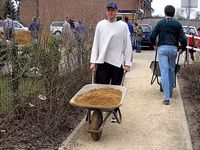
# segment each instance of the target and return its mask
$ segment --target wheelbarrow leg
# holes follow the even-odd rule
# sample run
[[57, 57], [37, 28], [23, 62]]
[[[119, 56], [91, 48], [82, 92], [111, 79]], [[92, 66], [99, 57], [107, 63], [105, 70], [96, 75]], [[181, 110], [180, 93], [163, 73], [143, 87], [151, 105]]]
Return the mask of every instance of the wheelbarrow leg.
[[91, 110], [89, 108], [88, 110], [86, 118], [86, 121], [90, 122], [89, 123], [90, 125], [91, 121]]
[[119, 108], [115, 108], [113, 112], [114, 117], [115, 116], [117, 123], [119, 123], [119, 125], [122, 121], [122, 118], [120, 109]]

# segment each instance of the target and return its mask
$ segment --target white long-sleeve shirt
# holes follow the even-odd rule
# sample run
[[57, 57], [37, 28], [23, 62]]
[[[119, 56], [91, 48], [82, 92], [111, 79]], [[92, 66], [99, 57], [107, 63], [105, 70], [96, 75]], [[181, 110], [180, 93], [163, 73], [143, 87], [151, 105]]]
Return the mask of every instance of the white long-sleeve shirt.
[[131, 59], [132, 51], [132, 47], [131, 43], [129, 30], [127, 25], [126, 23], [122, 21], [118, 21], [111, 23], [110, 22], [106, 20], [102, 20], [97, 24], [96, 28], [95, 33], [92, 50], [90, 62], [93, 63], [97, 64], [101, 64], [105, 62], [115, 66], [117, 67], [121, 67], [121, 65], [125, 65], [130, 66], [132, 65]]

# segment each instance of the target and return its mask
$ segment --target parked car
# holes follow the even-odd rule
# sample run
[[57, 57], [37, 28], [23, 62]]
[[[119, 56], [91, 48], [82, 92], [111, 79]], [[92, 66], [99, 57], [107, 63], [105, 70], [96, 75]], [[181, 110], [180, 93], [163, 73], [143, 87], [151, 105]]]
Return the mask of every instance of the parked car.
[[[29, 31], [28, 27], [23, 26], [22, 24], [17, 21], [13, 21], [15, 31]], [[3, 32], [3, 20], [0, 20], [0, 32]]]
[[62, 29], [63, 27], [64, 21], [53, 21], [51, 25], [50, 26], [50, 32], [54, 35], [60, 35], [62, 33]]
[[148, 48], [153, 49], [153, 46], [150, 40], [150, 36], [152, 32], [152, 26], [148, 24], [140, 24], [142, 28], [143, 32], [141, 45], [143, 46], [141, 47], [150, 47]]
[[[189, 33], [193, 33], [194, 35], [198, 35], [198, 33], [196, 27], [192, 26], [189, 26], [189, 32]], [[184, 33], [187, 33], [188, 32], [187, 29], [188, 31], [188, 26], [182, 26], [183, 28]]]
[[[50, 32], [54, 35], [59, 35], [57, 36], [61, 35], [63, 27], [64, 21], [53, 21], [50, 26]], [[76, 27], [78, 26], [78, 22], [74, 21], [75, 28]]]

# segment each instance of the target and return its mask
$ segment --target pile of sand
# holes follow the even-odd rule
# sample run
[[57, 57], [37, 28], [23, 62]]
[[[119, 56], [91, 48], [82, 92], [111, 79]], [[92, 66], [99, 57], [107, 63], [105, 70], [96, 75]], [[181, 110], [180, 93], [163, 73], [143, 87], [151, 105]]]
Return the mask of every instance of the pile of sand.
[[75, 100], [75, 103], [80, 106], [103, 106], [114, 106], [119, 104], [121, 100], [122, 96], [122, 92], [119, 90], [111, 88], [100, 88], [98, 89], [94, 89], [87, 92], [79, 95]]
[[23, 31], [18, 31], [16, 32], [15, 33], [15, 42], [20, 45], [28, 45], [32, 43], [32, 41], [31, 32]]

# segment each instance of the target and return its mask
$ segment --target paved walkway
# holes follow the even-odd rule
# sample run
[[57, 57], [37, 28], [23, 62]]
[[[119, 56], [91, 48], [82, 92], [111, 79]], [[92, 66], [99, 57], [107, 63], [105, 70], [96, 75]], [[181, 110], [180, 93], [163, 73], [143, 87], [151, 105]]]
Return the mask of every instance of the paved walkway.
[[170, 106], [163, 105], [162, 100], [162, 94], [159, 90], [159, 86], [155, 82], [154, 85], [150, 85], [150, 81], [152, 73], [149, 67], [150, 62], [154, 57], [154, 51], [142, 51], [142, 53], [134, 53], [133, 61], [133, 65], [131, 71], [126, 75], [125, 82], [125, 86], [128, 90], [127, 94], [122, 106], [120, 107], [122, 114], [122, 118], [123, 120], [121, 124], [114, 124], [107, 120], [100, 140], [96, 142], [93, 141], [90, 135], [87, 131], [87, 127], [88, 123], [83, 120], [80, 124], [75, 130], [61, 146], [58, 150], [128, 150], [192, 150], [190, 138], [183, 107], [182, 100], [180, 95], [179, 86], [175, 89], [173, 98]]

